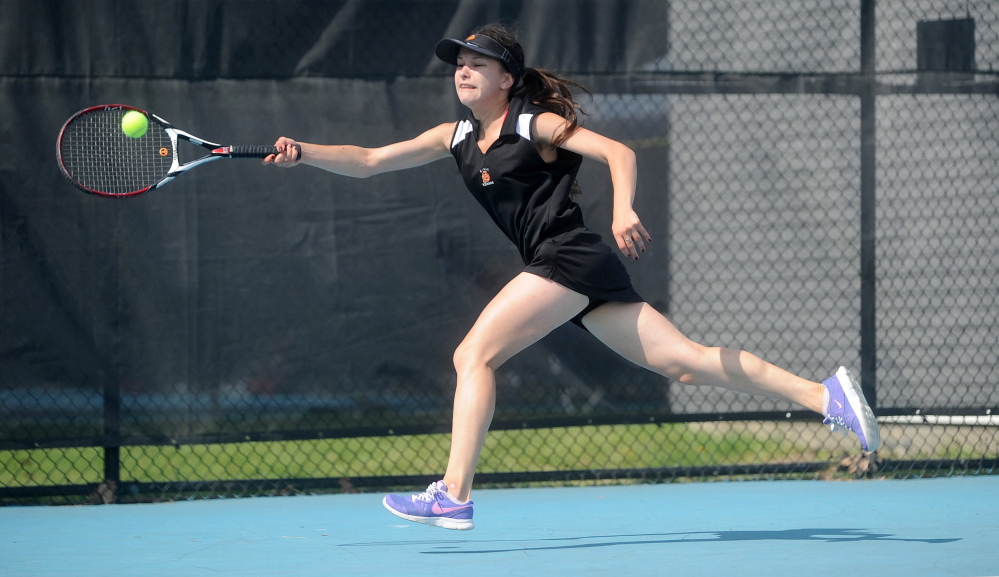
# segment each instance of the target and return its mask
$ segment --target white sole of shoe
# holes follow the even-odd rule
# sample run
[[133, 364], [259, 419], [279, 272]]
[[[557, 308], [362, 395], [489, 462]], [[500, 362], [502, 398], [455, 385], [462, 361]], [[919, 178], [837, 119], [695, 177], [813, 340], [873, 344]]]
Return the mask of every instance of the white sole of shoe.
[[863, 396], [862, 388], [849, 370], [841, 366], [836, 372], [836, 376], [839, 381], [848, 402], [860, 419], [860, 425], [868, 445], [867, 450], [872, 452], [877, 450], [880, 445], [880, 433], [876, 418]]

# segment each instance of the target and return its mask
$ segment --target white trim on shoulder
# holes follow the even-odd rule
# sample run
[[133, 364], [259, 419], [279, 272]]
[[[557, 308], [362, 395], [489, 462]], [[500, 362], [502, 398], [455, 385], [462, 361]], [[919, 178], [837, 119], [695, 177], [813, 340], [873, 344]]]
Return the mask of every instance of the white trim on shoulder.
[[474, 131], [473, 126], [469, 120], [461, 120], [456, 129], [453, 140], [450, 147], [453, 148], [463, 141], [466, 135]]
[[531, 140], [531, 121], [534, 115], [532, 114], [521, 114], [518, 118], [516, 131], [521, 136], [529, 141]]

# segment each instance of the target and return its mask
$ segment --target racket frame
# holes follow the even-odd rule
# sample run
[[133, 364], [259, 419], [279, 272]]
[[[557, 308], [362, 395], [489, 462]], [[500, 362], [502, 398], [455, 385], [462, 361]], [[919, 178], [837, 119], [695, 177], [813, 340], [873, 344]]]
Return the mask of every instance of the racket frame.
[[[176, 127], [158, 115], [136, 107], [122, 104], [104, 104], [86, 108], [71, 116], [63, 125], [56, 143], [58, 164], [61, 172], [75, 186], [86, 192], [97, 195], [111, 197], [125, 197], [136, 196], [165, 185], [181, 174], [203, 164], [224, 158], [263, 158], [270, 154], [277, 154], [277, 148], [272, 146], [226, 146], [203, 139]], [[73, 177], [65, 166], [62, 154], [64, 136], [67, 128], [76, 119], [93, 112], [110, 110], [136, 111], [145, 115], [151, 122], [155, 122], [162, 128], [169, 138], [172, 156], [170, 169], [160, 180], [143, 188], [125, 193], [111, 193], [94, 189], [82, 184]], [[209, 154], [181, 165], [178, 150], [178, 140], [183, 140], [206, 149]], [[301, 146], [296, 144], [296, 156], [301, 159]]]

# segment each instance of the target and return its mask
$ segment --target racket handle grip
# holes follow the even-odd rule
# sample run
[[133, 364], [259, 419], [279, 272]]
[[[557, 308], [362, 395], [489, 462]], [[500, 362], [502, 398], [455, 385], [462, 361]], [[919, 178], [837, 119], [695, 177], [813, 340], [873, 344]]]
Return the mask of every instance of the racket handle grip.
[[[267, 156], [278, 153], [278, 149], [273, 146], [251, 145], [235, 145], [229, 147], [228, 156], [232, 158], [264, 158]], [[296, 159], [300, 159], [302, 155], [301, 152], [301, 145], [296, 144]]]

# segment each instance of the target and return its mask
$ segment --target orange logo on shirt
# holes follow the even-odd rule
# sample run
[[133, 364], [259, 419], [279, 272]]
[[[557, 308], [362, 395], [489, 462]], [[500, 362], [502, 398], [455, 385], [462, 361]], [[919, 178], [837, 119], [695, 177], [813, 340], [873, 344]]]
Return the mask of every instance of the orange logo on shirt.
[[489, 173], [489, 168], [484, 168], [480, 170], [482, 186], [488, 186], [494, 184]]

